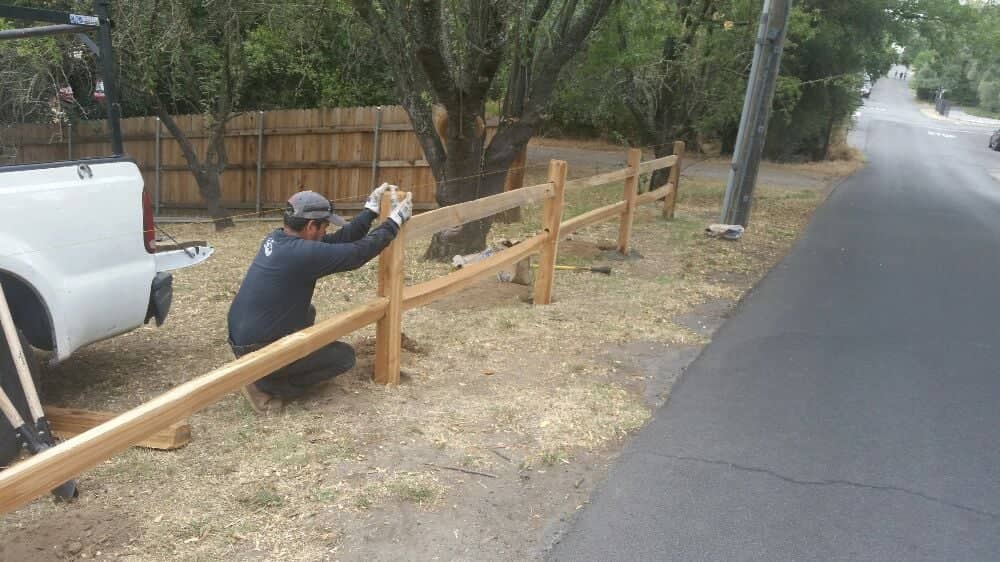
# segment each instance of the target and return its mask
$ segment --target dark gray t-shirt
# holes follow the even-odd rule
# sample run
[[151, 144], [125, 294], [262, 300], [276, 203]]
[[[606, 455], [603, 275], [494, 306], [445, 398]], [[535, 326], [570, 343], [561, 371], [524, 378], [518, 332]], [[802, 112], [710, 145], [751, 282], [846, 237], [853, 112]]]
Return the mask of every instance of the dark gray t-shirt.
[[266, 237], [253, 261], [229, 310], [228, 319], [229, 338], [233, 344], [242, 345], [269, 343], [308, 326], [307, 316], [317, 279], [329, 274], [356, 269], [378, 255], [394, 238], [398, 231], [397, 225], [391, 220], [368, 232], [377, 215], [369, 210], [363, 210], [349, 223], [335, 233], [326, 235], [322, 241], [311, 241], [288, 235], [281, 229], [275, 230]]

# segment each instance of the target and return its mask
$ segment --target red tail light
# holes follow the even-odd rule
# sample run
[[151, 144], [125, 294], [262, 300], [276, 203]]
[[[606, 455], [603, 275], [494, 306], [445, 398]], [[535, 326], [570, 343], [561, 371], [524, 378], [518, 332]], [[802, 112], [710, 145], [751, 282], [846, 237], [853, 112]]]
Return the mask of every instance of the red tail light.
[[142, 197], [143, 219], [143, 235], [144, 247], [148, 253], [155, 253], [156, 249], [155, 233], [155, 229], [152, 204], [148, 195], [143, 190]]

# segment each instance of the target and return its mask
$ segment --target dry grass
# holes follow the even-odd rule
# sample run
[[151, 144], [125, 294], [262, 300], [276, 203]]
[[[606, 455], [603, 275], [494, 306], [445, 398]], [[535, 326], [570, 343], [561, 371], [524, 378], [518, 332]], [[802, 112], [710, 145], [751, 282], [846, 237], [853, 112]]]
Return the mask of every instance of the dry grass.
[[[761, 162], [761, 171], [774, 174], [786, 175], [791, 178], [798, 177], [825, 181], [847, 176], [859, 170], [864, 164], [864, 157], [859, 151], [846, 145], [838, 145], [831, 149], [833, 159], [819, 162], [797, 163], [780, 163], [765, 161]], [[727, 158], [711, 158], [700, 160], [695, 160], [696, 164], [689, 164], [693, 167], [713, 166], [717, 168], [730, 166], [731, 160]], [[692, 172], [686, 172], [689, 176]]]
[[845, 143], [839, 143], [830, 147], [829, 154], [830, 161], [834, 162], [843, 161], [855, 163], [859, 162], [863, 162], [864, 157], [860, 150]]
[[[359, 351], [358, 367], [278, 414], [258, 418], [237, 395], [229, 397], [191, 417], [195, 438], [187, 448], [169, 453], [132, 449], [82, 476], [83, 500], [70, 506], [40, 500], [0, 522], [4, 532], [41, 525], [54, 516], [86, 517], [111, 511], [136, 520], [134, 539], [104, 550], [128, 559], [248, 559], [305, 560], [359, 556], [378, 512], [394, 519], [408, 504], [430, 522], [443, 504], [469, 518], [478, 508], [463, 501], [473, 480], [462, 472], [436, 470], [428, 464], [472, 467], [513, 479], [574, 463], [585, 452], [611, 450], [649, 418], [648, 407], [635, 391], [644, 375], [607, 359], [607, 349], [629, 342], [704, 343], [704, 338], [673, 322], [672, 318], [710, 299], [738, 299], [787, 249], [820, 199], [818, 193], [761, 190], [752, 228], [740, 242], [724, 242], [704, 237], [702, 227], [714, 220], [721, 197], [721, 182], [684, 182], [676, 221], [663, 222], [658, 207], [644, 206], [637, 211], [633, 243], [644, 259], [613, 262], [614, 276], [559, 272], [555, 304], [535, 308], [522, 301], [531, 289], [493, 281], [404, 315], [404, 331], [421, 349], [403, 356], [404, 385], [387, 389], [371, 383], [371, 326], [347, 338]], [[208, 239], [217, 253], [203, 265], [176, 273], [174, 309], [163, 329], [147, 328], [88, 348], [47, 375], [46, 389], [55, 404], [122, 411], [231, 360], [226, 341], [225, 314], [259, 242], [273, 224], [241, 224], [219, 235], [204, 225], [168, 225], [177, 239]], [[371, 265], [320, 281], [314, 299], [321, 318], [359, 304], [374, 294], [375, 268]], [[596, 241], [616, 238], [617, 223], [606, 223], [584, 231], [563, 245], [560, 263], [594, 263]], [[424, 241], [411, 241], [405, 261], [408, 285], [448, 273], [448, 266], [419, 260]], [[566, 208], [573, 214], [619, 199], [620, 187], [571, 194]], [[525, 237], [538, 229], [537, 209], [527, 209], [523, 224], [496, 226], [492, 239]], [[402, 541], [431, 541], [428, 526], [401, 530]], [[537, 505], [533, 493], [519, 489], [521, 508]]]
[[831, 160], [816, 162], [796, 164], [782, 164], [768, 163], [764, 165], [763, 169], [778, 171], [787, 173], [798, 174], [824, 179], [830, 179], [847, 176], [861, 168], [864, 164], [864, 157], [857, 149], [841, 144], [831, 148]]

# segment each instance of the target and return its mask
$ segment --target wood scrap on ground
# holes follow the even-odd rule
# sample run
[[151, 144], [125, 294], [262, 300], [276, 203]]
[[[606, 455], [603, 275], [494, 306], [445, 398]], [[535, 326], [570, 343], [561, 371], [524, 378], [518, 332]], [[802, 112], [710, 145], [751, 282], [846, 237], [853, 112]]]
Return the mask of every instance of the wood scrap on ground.
[[[45, 413], [54, 434], [61, 439], [67, 439], [80, 434], [117, 416], [117, 413], [48, 406], [43, 406]], [[173, 450], [183, 447], [191, 441], [191, 429], [189, 424], [185, 422], [177, 422], [136, 444], [136, 446], [160, 450]]]

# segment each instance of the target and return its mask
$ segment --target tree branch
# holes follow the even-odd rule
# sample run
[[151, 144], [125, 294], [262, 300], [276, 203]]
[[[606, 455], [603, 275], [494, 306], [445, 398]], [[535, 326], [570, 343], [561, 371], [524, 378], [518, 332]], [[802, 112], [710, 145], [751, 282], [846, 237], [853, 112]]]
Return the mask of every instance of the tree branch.
[[203, 166], [190, 141], [187, 137], [184, 132], [177, 124], [173, 117], [165, 108], [163, 101], [157, 98], [155, 105], [156, 111], [161, 121], [178, 143], [191, 171], [196, 177], [200, 186], [204, 173]]
[[443, 179], [446, 154], [444, 147], [434, 128], [432, 107], [429, 101], [429, 87], [420, 72], [419, 64], [414, 55], [414, 51], [408, 38], [409, 34], [398, 17], [406, 17], [402, 6], [382, 5], [380, 11], [375, 8], [372, 0], [351, 0], [351, 4], [358, 16], [372, 29], [374, 37], [383, 55], [392, 67], [396, 78], [395, 88], [400, 103], [407, 112], [434, 176], [439, 181]]
[[414, 26], [415, 56], [423, 69], [432, 89], [439, 100], [448, 107], [457, 103], [458, 97], [448, 64], [443, 55], [441, 41], [442, 32], [441, 27], [441, 9], [440, 0], [417, 0], [414, 12], [416, 26]]
[[477, 56], [473, 58], [472, 66], [473, 72], [469, 74], [470, 80], [466, 86], [470, 97], [479, 100], [485, 97], [490, 87], [504, 56], [503, 22], [495, 3], [488, 0], [479, 2], [479, 13], [475, 19], [476, 26], [475, 49]]
[[[486, 150], [485, 158], [488, 166], [500, 166], [511, 161], [517, 152], [530, 138], [541, 123], [543, 110], [551, 98], [561, 69], [582, 47], [588, 35], [607, 12], [616, 0], [594, 0], [587, 4], [582, 14], [573, 21], [577, 0], [568, 0], [555, 24], [557, 35], [533, 55], [530, 70], [531, 76], [523, 96], [520, 110], [517, 114], [504, 115], [504, 119]], [[539, 0], [531, 16], [541, 16], [527, 23], [534, 29], [544, 16], [543, 7], [546, 12], [552, 3], [547, 0]]]

